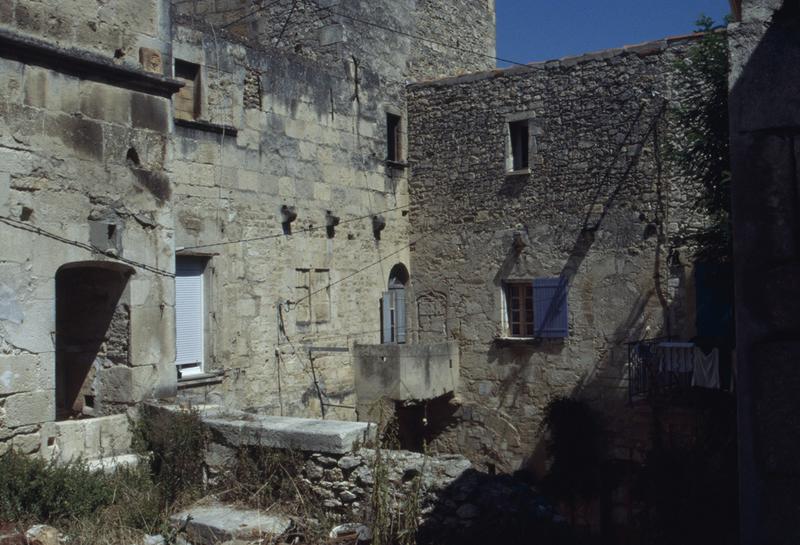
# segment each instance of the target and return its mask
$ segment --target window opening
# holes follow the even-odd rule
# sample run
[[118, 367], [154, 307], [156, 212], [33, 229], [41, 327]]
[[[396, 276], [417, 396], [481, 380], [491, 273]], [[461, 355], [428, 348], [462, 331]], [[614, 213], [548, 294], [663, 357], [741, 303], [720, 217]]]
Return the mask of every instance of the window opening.
[[510, 166], [512, 171], [517, 171], [529, 168], [529, 125], [527, 119], [523, 121], [509, 122], [510, 149], [511, 157]]
[[391, 270], [388, 285], [388, 291], [384, 292], [381, 302], [382, 330], [382, 344], [402, 344], [406, 342], [406, 286], [410, 277], [405, 266], [397, 263]]
[[175, 59], [175, 78], [181, 81], [185, 84], [175, 95], [175, 118], [192, 121], [200, 118], [200, 66], [196, 64], [185, 61], [179, 59]]
[[387, 160], [393, 162], [402, 162], [402, 118], [396, 114], [387, 113]]
[[176, 334], [176, 363], [179, 378], [202, 374], [204, 370], [205, 312], [204, 273], [207, 259], [200, 257], [178, 256], [176, 262], [175, 296]]
[[509, 283], [505, 285], [507, 306], [509, 330], [510, 336], [519, 337], [532, 337], [534, 334], [534, 318], [533, 287], [529, 281], [524, 283]]

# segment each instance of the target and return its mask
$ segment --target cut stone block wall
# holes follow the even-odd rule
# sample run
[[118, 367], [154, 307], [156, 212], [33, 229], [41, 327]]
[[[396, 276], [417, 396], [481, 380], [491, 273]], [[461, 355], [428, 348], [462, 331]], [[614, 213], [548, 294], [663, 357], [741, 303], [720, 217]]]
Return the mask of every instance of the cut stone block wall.
[[[181, 389], [181, 396], [196, 403], [218, 403], [233, 408], [257, 407], [267, 414], [310, 417], [357, 418], [351, 348], [355, 342], [380, 343], [380, 297], [387, 288], [391, 268], [398, 263], [408, 263], [406, 171], [386, 165], [386, 109], [404, 107], [396, 88], [382, 86], [378, 74], [362, 71], [357, 85], [348, 65], [320, 66], [303, 57], [256, 50], [237, 43], [209, 39], [208, 34], [180, 26], [176, 31], [175, 56], [203, 62], [203, 73], [222, 73], [236, 94], [224, 116], [206, 120], [231, 126], [237, 134], [213, 132], [203, 127], [177, 127], [170, 151], [175, 182], [176, 246], [186, 252], [208, 256], [208, 315], [205, 372], [218, 374], [211, 382]], [[283, 236], [283, 206], [296, 209], [291, 235]], [[387, 222], [379, 242], [373, 234], [372, 215], [381, 214]], [[341, 219], [330, 239], [326, 227], [327, 212]], [[206, 99], [211, 103], [222, 90], [208, 85]], [[242, 88], [250, 81], [246, 105]], [[252, 84], [253, 74], [259, 74], [259, 85]]]
[[[96, 338], [98, 353], [118, 368], [100, 371], [98, 400], [108, 401], [108, 412], [119, 412], [147, 397], [175, 392], [172, 307], [173, 295], [172, 266], [173, 245], [169, 179], [163, 174], [167, 159], [167, 130], [170, 124], [170, 100], [110, 84], [81, 79], [58, 67], [46, 68], [0, 58], [0, 205], [2, 248], [0, 258], [0, 449], [15, 444], [27, 451], [37, 450], [40, 426], [56, 418], [56, 362], [58, 358], [56, 316], [56, 275], [65, 265], [80, 265], [129, 271], [123, 305], [102, 338]], [[98, 224], [115, 226], [115, 239], [104, 247], [95, 247]], [[131, 149], [137, 150], [138, 164], [129, 159]]]

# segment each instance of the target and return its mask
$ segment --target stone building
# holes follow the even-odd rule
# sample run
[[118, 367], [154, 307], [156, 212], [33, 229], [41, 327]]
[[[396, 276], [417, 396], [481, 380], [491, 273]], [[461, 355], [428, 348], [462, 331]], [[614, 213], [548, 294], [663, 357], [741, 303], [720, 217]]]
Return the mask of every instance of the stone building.
[[460, 380], [457, 395], [429, 418], [434, 445], [466, 453], [473, 461], [505, 470], [534, 466], [542, 450], [540, 427], [547, 402], [560, 395], [582, 397], [604, 411], [615, 440], [614, 455], [624, 459], [640, 459], [648, 447], [647, 416], [629, 407], [629, 342], [647, 338], [692, 339], [696, 334], [696, 293], [691, 248], [687, 248], [683, 235], [703, 225], [704, 217], [693, 207], [698, 189], [675, 175], [664, 152], [670, 132], [668, 106], [681, 98], [673, 68], [696, 36], [688, 36], [542, 63], [410, 85], [409, 90], [409, 144], [413, 297], [412, 328], [418, 342], [457, 341], [460, 348]]
[[16, 0], [0, 5], [0, 84], [3, 90], [0, 123], [0, 207], [3, 244], [0, 257], [0, 444], [62, 457], [107, 455], [124, 450], [129, 440], [125, 410], [148, 398], [173, 398], [286, 415], [356, 419], [354, 377], [350, 353], [354, 343], [380, 344], [383, 299], [392, 340], [404, 330], [395, 306], [409, 273], [405, 86], [408, 82], [494, 66], [494, 8], [492, 0], [377, 2], [298, 2], [119, 0], [104, 3]]
[[493, 0], [314, 1], [188, 0], [114, 0], [106, 3], [17, 0], [0, 6], [0, 233], [0, 445], [68, 457], [111, 455], [129, 442], [126, 411], [145, 399], [164, 398], [276, 415], [349, 420], [374, 418], [379, 401], [390, 399], [404, 445], [420, 449], [423, 438], [440, 450], [466, 453], [475, 463], [512, 471], [532, 461], [538, 453], [542, 410], [557, 394], [580, 394], [606, 410], [619, 431], [618, 456], [635, 459], [642, 433], [628, 408], [627, 341], [660, 336], [688, 339], [695, 335], [695, 291], [690, 251], [677, 239], [705, 221], [693, 210], [694, 189], [670, 171], [663, 152], [670, 127], [664, 112], [678, 96], [673, 65], [693, 38], [677, 38], [551, 62], [496, 70]]

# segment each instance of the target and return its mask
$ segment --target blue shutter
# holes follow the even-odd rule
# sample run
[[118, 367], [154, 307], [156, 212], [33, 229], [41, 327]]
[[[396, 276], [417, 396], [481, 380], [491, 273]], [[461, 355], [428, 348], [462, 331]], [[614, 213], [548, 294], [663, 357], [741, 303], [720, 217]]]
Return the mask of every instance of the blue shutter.
[[566, 278], [539, 278], [534, 280], [533, 285], [534, 313], [535, 336], [545, 338], [563, 338], [568, 336], [568, 315], [567, 298], [568, 286]]
[[389, 344], [393, 342], [392, 333], [393, 328], [392, 319], [393, 298], [391, 292], [384, 292], [382, 299], [382, 344]]
[[396, 289], [392, 290], [395, 298], [396, 342], [401, 344], [406, 342], [406, 326], [405, 289]]

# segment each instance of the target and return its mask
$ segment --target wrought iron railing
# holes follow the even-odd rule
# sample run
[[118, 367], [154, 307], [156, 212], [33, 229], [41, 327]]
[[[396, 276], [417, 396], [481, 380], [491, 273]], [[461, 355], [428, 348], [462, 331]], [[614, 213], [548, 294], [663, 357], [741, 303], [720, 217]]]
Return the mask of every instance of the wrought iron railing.
[[628, 349], [629, 398], [630, 404], [639, 399], [690, 388], [694, 369], [694, 344], [687, 342], [676, 342], [666, 338], [656, 338], [627, 343]]

